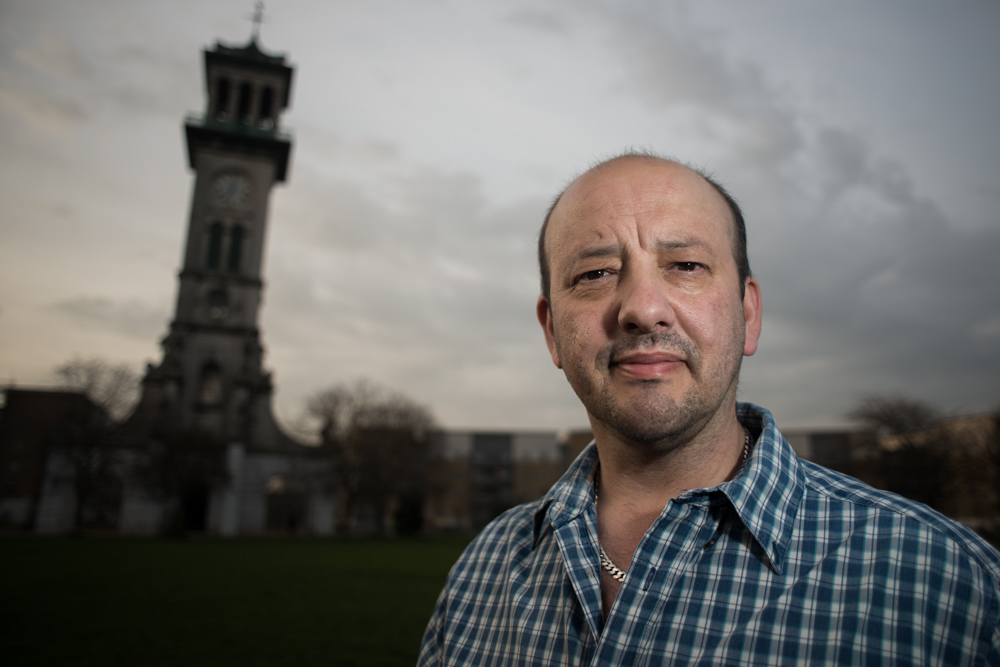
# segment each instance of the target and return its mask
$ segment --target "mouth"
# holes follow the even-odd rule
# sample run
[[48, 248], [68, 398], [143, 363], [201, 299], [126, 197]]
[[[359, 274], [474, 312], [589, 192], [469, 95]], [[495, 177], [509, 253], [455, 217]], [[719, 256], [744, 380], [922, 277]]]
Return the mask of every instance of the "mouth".
[[664, 378], [674, 374], [685, 368], [687, 363], [684, 356], [675, 352], [659, 351], [636, 351], [613, 358], [610, 365], [612, 372], [619, 372], [628, 377], [643, 380], [654, 380]]

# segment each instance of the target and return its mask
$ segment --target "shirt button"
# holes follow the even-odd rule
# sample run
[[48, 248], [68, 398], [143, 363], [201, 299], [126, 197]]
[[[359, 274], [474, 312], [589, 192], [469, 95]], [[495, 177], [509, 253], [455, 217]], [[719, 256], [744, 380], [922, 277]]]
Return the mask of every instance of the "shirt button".
[[714, 537], [708, 540], [705, 544], [703, 548], [708, 549], [712, 547], [716, 542], [716, 538]]

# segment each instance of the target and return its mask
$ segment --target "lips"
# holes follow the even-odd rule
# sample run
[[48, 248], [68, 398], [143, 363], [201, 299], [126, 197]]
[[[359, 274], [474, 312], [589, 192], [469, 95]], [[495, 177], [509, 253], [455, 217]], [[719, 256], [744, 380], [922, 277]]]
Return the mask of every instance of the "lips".
[[612, 359], [611, 364], [612, 371], [616, 370], [626, 375], [639, 379], [659, 379], [673, 374], [686, 367], [686, 360], [683, 355], [675, 352], [646, 350], [626, 353]]

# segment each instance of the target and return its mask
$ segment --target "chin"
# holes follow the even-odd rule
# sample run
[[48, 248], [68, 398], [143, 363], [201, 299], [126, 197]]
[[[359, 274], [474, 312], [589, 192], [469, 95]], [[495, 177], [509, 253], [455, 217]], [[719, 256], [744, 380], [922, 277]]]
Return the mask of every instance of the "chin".
[[588, 411], [594, 419], [606, 428], [612, 431], [623, 441], [647, 448], [665, 444], [673, 446], [689, 439], [701, 429], [715, 411], [709, 407], [696, 395], [688, 395], [681, 401], [661, 396], [649, 396], [630, 401], [605, 400], [596, 402]]

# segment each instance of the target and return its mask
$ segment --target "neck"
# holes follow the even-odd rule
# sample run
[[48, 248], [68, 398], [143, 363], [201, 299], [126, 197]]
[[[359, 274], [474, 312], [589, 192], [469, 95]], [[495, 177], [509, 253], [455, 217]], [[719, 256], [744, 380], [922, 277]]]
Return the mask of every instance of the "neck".
[[625, 442], [595, 421], [593, 425], [600, 461], [602, 503], [609, 507], [629, 507], [633, 512], [658, 515], [668, 501], [688, 489], [712, 487], [731, 479], [742, 464], [745, 440], [743, 427], [738, 423], [734, 410], [722, 423], [707, 425], [696, 437], [686, 441], [663, 442], [656, 444]]

